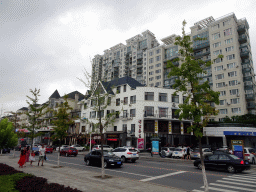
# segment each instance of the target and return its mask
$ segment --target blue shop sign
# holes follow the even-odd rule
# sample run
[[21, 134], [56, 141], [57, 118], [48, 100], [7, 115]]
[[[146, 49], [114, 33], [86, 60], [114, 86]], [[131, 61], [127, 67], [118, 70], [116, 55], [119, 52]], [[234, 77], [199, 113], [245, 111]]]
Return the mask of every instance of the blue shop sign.
[[256, 132], [248, 132], [234, 131], [223, 131], [224, 135], [228, 135], [241, 136], [256, 136]]

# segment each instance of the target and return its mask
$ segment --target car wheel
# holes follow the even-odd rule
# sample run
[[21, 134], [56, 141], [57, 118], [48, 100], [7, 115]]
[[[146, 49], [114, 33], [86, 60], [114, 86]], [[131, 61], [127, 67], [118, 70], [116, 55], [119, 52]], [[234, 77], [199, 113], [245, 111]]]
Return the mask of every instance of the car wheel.
[[86, 160], [86, 165], [89, 166], [90, 164], [90, 160]]
[[107, 168], [108, 166], [107, 162], [104, 162], [104, 168]]
[[68, 153], [66, 153], [66, 157], [68, 157]]
[[235, 168], [234, 167], [230, 165], [230, 166], [227, 167], [228, 172], [230, 173], [234, 173], [235, 172]]
[[132, 163], [135, 163], [137, 161], [135, 160], [131, 160]]
[[127, 161], [126, 160], [126, 159], [123, 155], [121, 158], [122, 163], [123, 162]]
[[200, 163], [197, 165], [198, 169], [202, 170], [202, 164]]
[[255, 163], [255, 158], [252, 159], [252, 164], [255, 164], [256, 162]]

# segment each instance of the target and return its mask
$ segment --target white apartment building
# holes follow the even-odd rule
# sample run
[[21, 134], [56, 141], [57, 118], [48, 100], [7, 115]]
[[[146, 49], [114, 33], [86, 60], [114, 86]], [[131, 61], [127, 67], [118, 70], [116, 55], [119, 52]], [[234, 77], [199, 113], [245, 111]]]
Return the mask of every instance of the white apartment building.
[[[111, 145], [112, 147], [125, 146], [127, 145], [137, 147], [137, 143], [138, 139], [143, 141], [145, 149], [151, 146], [150, 138], [157, 134], [161, 139], [161, 146], [168, 144], [172, 145], [189, 144], [195, 142], [195, 137], [186, 130], [191, 124], [191, 120], [184, 120], [180, 121], [175, 113], [180, 103], [186, 98], [180, 93], [175, 96], [173, 94], [176, 90], [163, 88], [149, 87], [145, 87], [137, 81], [129, 77], [124, 77], [108, 82], [98, 82], [105, 92], [111, 93], [111, 101], [105, 110], [101, 113], [103, 117], [112, 112], [119, 111], [120, 113], [113, 125], [109, 125], [104, 131], [104, 137], [105, 143]], [[90, 97], [82, 102], [86, 104], [81, 107], [81, 119], [88, 119], [88, 121], [81, 122], [81, 128], [80, 130], [82, 134], [91, 133], [93, 139], [100, 141], [99, 133], [99, 129], [93, 130], [90, 122], [98, 123], [99, 114], [95, 111], [92, 103]]]
[[[218, 59], [207, 69], [207, 74], [200, 74], [203, 78], [202, 82], [208, 81], [212, 89], [220, 92], [220, 104], [215, 107], [220, 111], [218, 115], [210, 119], [213, 121], [223, 121], [223, 118], [227, 116], [231, 117], [237, 115], [241, 115], [251, 113], [256, 115], [255, 104], [255, 77], [249, 37], [249, 26], [246, 19], [237, 19], [234, 13], [232, 13], [216, 19], [209, 17], [195, 23], [191, 28], [191, 38], [200, 37], [208, 39], [199, 41], [193, 43], [194, 53], [195, 57], [207, 61], [213, 61], [220, 53], [225, 57]], [[168, 77], [169, 69], [166, 68], [167, 61], [179, 57], [179, 47], [174, 44], [176, 35], [172, 35], [162, 39], [163, 44], [161, 45], [158, 43], [153, 33], [147, 31], [126, 41], [126, 45], [120, 44], [104, 51], [104, 55], [96, 55], [93, 60], [93, 83], [100, 79], [107, 81], [126, 76], [129, 76], [150, 87], [158, 87], [171, 88], [175, 82], [176, 77]], [[176, 65], [181, 64], [177, 62]]]

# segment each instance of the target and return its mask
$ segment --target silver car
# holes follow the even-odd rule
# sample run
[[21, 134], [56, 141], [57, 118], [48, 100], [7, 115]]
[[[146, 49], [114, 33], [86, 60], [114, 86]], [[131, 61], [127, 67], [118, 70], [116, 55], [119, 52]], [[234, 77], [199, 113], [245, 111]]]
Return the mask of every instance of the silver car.
[[248, 147], [244, 147], [244, 152], [245, 160], [248, 160], [250, 163], [255, 164], [256, 162], [256, 158], [255, 153], [256, 155], [256, 150], [252, 148]]
[[162, 147], [160, 152], [160, 156], [163, 157], [172, 157], [173, 152], [175, 148], [176, 147]]
[[[200, 153], [199, 148], [197, 148], [190, 152], [191, 154], [191, 159], [196, 159], [200, 158]], [[202, 150], [203, 154], [203, 156], [210, 155], [212, 155], [214, 153], [210, 150], [212, 149], [207, 148], [203, 148]]]

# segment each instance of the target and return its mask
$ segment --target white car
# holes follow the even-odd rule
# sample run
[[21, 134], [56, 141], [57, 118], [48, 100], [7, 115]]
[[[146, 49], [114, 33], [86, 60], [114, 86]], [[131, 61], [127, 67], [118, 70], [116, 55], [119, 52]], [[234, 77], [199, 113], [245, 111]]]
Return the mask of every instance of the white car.
[[[108, 145], [103, 145], [103, 150], [113, 151], [112, 150], [114, 149]], [[92, 149], [92, 151], [97, 150], [101, 150], [101, 145], [94, 145]]]
[[133, 163], [137, 160], [139, 159], [139, 155], [137, 151], [134, 148], [120, 147], [118, 148], [117, 148], [113, 150], [113, 154], [121, 158], [122, 162], [126, 162], [127, 160], [131, 160], [132, 163], [133, 161]]
[[256, 155], [256, 150], [252, 148], [246, 147], [244, 147], [244, 152], [245, 160], [248, 160], [250, 163], [255, 164], [256, 162], [256, 158], [255, 153]]
[[[190, 152], [191, 156], [191, 159], [196, 159], [200, 158], [200, 153], [199, 148], [198, 148], [194, 149], [194, 150]], [[203, 154], [203, 156], [210, 155], [212, 155], [214, 153], [210, 150], [212, 149], [207, 148], [203, 148], [202, 150]]]
[[[68, 145], [62, 145], [60, 148], [60, 150], [64, 150], [63, 149], [70, 146]], [[59, 147], [56, 147], [56, 151], [59, 151]]]
[[135, 149], [139, 154], [140, 152], [141, 151], [137, 148], [127, 146], [123, 146], [123, 148], [131, 148]]
[[175, 148], [173, 152], [172, 153], [172, 157], [175, 158], [182, 158], [184, 155], [184, 149], [182, 148]]
[[71, 145], [71, 147], [75, 148], [79, 151], [85, 151], [85, 148], [77, 144], [78, 145]]

